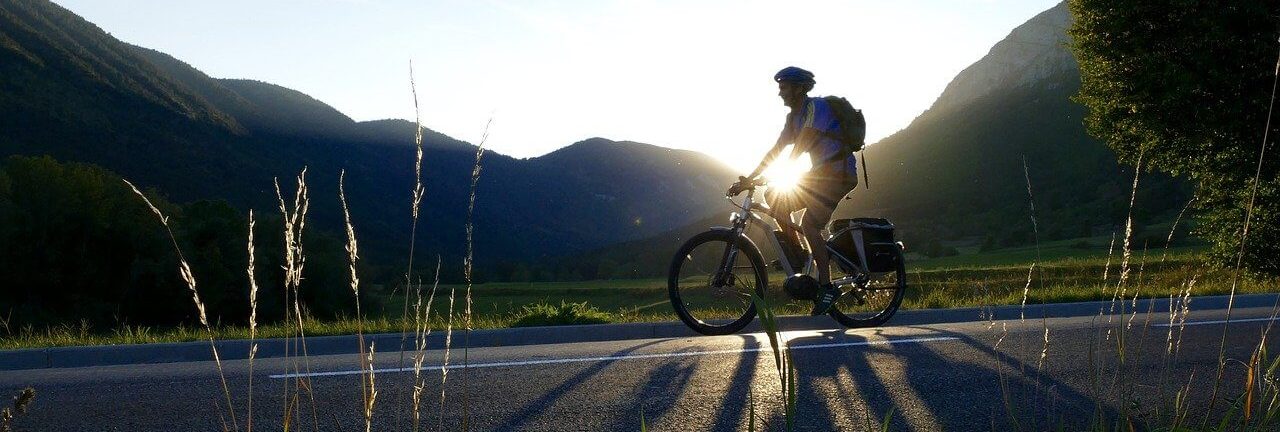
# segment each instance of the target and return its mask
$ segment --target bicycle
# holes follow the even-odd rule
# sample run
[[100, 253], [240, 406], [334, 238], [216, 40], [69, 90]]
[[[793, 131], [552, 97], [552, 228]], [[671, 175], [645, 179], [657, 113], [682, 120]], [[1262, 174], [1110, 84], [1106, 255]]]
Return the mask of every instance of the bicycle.
[[[670, 300], [680, 320], [697, 332], [706, 335], [727, 335], [741, 330], [756, 316], [752, 293], [763, 298], [769, 281], [764, 259], [760, 250], [746, 234], [748, 225], [755, 221], [766, 227], [779, 256], [774, 265], [791, 271], [783, 285], [784, 292], [792, 299], [813, 301], [818, 290], [812, 254], [789, 242], [778, 227], [784, 224], [799, 232], [799, 227], [786, 215], [775, 214], [771, 209], [753, 200], [755, 189], [768, 184], [758, 179], [744, 186], [745, 197], [739, 205], [732, 196], [725, 198], [737, 208], [730, 214], [731, 227], [716, 226], [691, 238], [679, 248], [670, 265], [668, 283]], [[884, 219], [859, 218], [831, 221], [825, 246], [830, 254], [832, 282], [844, 293], [827, 313], [842, 325], [852, 328], [875, 327], [888, 321], [900, 305], [906, 286], [906, 277], [902, 243], [893, 240], [893, 225]], [[776, 225], [770, 225], [760, 214], [769, 215]]]

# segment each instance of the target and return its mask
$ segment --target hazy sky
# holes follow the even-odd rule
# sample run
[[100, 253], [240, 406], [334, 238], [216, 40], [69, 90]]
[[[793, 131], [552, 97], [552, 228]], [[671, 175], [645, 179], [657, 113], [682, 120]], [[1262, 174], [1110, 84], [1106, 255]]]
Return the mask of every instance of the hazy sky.
[[702, 151], [745, 170], [753, 166], [773, 142], [786, 114], [771, 75], [783, 66], [796, 65], [816, 72], [815, 94], [844, 95], [867, 114], [870, 143], [901, 129], [931, 104], [954, 75], [978, 59], [1016, 27], [1059, 0], [747, 1], [493, 1], [331, 0], [293, 1], [54, 0], [124, 41], [166, 52], [216, 78], [246, 78], [269, 82], [305, 92], [359, 121], [388, 118], [414, 119], [408, 64], [413, 60], [423, 125], [459, 139], [476, 142], [490, 116], [494, 119], [487, 147], [515, 157], [533, 157], [593, 136]]

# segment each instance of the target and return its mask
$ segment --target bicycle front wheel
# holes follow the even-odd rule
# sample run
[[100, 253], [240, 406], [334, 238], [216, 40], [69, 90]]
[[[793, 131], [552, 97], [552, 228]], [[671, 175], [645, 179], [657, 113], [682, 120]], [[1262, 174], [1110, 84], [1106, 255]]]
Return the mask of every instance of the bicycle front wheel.
[[829, 315], [846, 327], [859, 328], [880, 326], [891, 318], [900, 305], [907, 284], [904, 261], [900, 248], [893, 248], [895, 264], [890, 272], [870, 272], [867, 284], [855, 286], [850, 289], [842, 288], [845, 292], [830, 310]]
[[699, 333], [709, 335], [722, 335], [731, 334], [745, 327], [754, 317], [756, 313], [751, 293], [763, 296], [768, 279], [763, 259], [758, 249], [747, 239], [730, 231], [715, 230], [698, 234], [682, 245], [674, 257], [669, 270], [669, 295], [676, 314], [688, 326]]

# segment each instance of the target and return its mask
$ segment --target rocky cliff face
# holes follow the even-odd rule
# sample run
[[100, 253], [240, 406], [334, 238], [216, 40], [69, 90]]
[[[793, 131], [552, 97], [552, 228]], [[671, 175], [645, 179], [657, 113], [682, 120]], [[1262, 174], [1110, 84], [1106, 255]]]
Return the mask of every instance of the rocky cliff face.
[[929, 110], [935, 113], [949, 110], [966, 104], [1000, 89], [1009, 89], [1040, 82], [1060, 72], [1077, 70], [1078, 66], [1067, 46], [1069, 39], [1065, 29], [1070, 25], [1071, 19], [1065, 1], [1040, 14], [1016, 28], [1006, 38], [994, 45], [987, 55], [965, 69], [951, 81]]

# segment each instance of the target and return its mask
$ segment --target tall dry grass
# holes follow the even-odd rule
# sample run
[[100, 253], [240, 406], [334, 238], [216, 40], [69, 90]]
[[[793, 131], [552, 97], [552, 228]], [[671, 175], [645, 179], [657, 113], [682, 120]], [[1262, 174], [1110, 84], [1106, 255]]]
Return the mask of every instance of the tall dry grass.
[[[296, 178], [296, 189], [291, 210], [286, 203], [277, 179], [273, 181], [283, 222], [285, 263], [284, 289], [286, 310], [286, 321], [296, 322], [296, 331], [286, 338], [287, 343], [293, 343], [293, 366], [295, 374], [292, 397], [287, 397], [284, 416], [286, 425], [295, 420], [300, 413], [300, 397], [304, 392], [310, 402], [313, 425], [318, 431], [319, 427], [319, 416], [312, 383], [310, 378], [311, 368], [309, 355], [307, 349], [300, 290], [306, 259], [303, 247], [303, 234], [310, 203], [306, 180], [307, 167], [304, 167]], [[286, 359], [289, 355], [289, 348], [286, 348]], [[290, 393], [286, 384], [286, 394]]]
[[470, 191], [466, 224], [466, 255], [464, 263], [464, 277], [466, 288], [465, 292], [463, 366], [462, 371], [463, 409], [462, 430], [469, 430], [470, 415], [469, 394], [467, 390], [466, 383], [469, 361], [469, 344], [472, 327], [472, 317], [473, 307], [472, 298], [473, 276], [474, 243], [473, 239], [474, 227], [474, 210], [476, 199], [476, 193], [482, 167], [481, 163], [485, 152], [485, 147], [493, 120], [492, 116], [486, 124], [477, 148], [471, 176]]
[[364, 346], [364, 331], [363, 326], [364, 318], [360, 306], [359, 276], [357, 269], [357, 263], [359, 259], [358, 244], [345, 193], [345, 170], [341, 170], [339, 178], [339, 196], [344, 218], [347, 240], [345, 248], [349, 261], [350, 285], [356, 310], [358, 348], [361, 361], [361, 370], [368, 373], [361, 376], [361, 392], [363, 400], [365, 428], [367, 432], [371, 430], [373, 410], [377, 393], [375, 385], [374, 360], [374, 346], [371, 342], [366, 356]]
[[231, 401], [231, 394], [218, 350], [214, 340], [213, 332], [208, 320], [204, 304], [200, 299], [195, 277], [183, 253], [169, 224], [169, 218], [162, 213], [136, 186], [127, 180], [123, 181], [138, 195], [158, 218], [165, 230], [180, 261], [179, 273], [192, 295], [193, 302], [197, 309], [200, 322], [205, 329], [213, 357], [218, 371], [226, 401], [225, 411], [219, 402], [215, 402], [223, 428], [227, 431], [226, 417], [222, 417], [224, 412], [228, 414], [231, 420], [232, 429], [238, 432], [239, 426], [235, 410]]
[[434, 281], [424, 309], [422, 305], [422, 298], [419, 293], [415, 301], [415, 341], [413, 363], [414, 384], [412, 390], [412, 405], [413, 428], [415, 432], [421, 428], [421, 397], [425, 388], [425, 379], [422, 375], [422, 367], [425, 360], [428, 339], [431, 329], [429, 325], [430, 321], [430, 313], [437, 288], [439, 287], [439, 276], [441, 265], [441, 261], [438, 256]]
[[[420, 206], [425, 193], [425, 188], [422, 182], [423, 140], [419, 103], [412, 60], [409, 61], [409, 81], [411, 94], [413, 99], [415, 118], [415, 128], [414, 143], [415, 147], [414, 182], [410, 199], [411, 206], [410, 213], [411, 218], [408, 261], [403, 283], [403, 308], [401, 318], [401, 337], [399, 351], [399, 368], [404, 369], [407, 347], [410, 318], [409, 314], [410, 296], [410, 288], [414, 290], [417, 298], [421, 298], [420, 285], [414, 277], [413, 271], [415, 263], [416, 241], [416, 233], [420, 215]], [[399, 414], [403, 412], [404, 402], [403, 398], [398, 398], [398, 408], [395, 423], [396, 428], [401, 428], [401, 419]], [[416, 335], [421, 324], [416, 311], [413, 318]], [[415, 400], [413, 408], [415, 419], [419, 417], [418, 413], [419, 409]], [[415, 376], [412, 383], [416, 385], [418, 380]], [[397, 294], [393, 290], [392, 297]]]
[[248, 356], [248, 390], [246, 424], [246, 432], [252, 432], [253, 422], [253, 367], [258, 347], [256, 342], [257, 330], [257, 295], [258, 287], [256, 281], [254, 235], [254, 228], [255, 222], [252, 209], [248, 213], [247, 267], [248, 279], [250, 287], [249, 295], [250, 313], [249, 317], [250, 349]]
[[[363, 412], [366, 432], [371, 432], [372, 428], [372, 416], [378, 393], [376, 388], [374, 364], [375, 364], [375, 345], [371, 341], [367, 352], [367, 356], [361, 356], [362, 362], [365, 368], [361, 370], [366, 370], [368, 375], [362, 375], [362, 391], [364, 397]], [[367, 376], [367, 382], [363, 377]], [[363, 350], [363, 345], [360, 349]]]
[[455, 299], [456, 287], [451, 286], [449, 292], [449, 305], [447, 311], [447, 320], [445, 330], [445, 338], [442, 362], [440, 368], [440, 385], [438, 427], [439, 430], [444, 430], [443, 419], [444, 421], [446, 406], [446, 386], [448, 379], [448, 375], [453, 335], [453, 325], [455, 305]]

